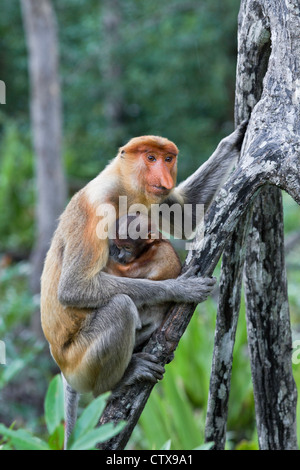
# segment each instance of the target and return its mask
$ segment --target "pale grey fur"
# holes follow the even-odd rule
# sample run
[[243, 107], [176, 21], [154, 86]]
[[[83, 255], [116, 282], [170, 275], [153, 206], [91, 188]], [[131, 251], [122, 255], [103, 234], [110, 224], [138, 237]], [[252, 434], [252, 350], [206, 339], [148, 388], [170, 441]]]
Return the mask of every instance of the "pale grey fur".
[[70, 387], [62, 373], [61, 375], [63, 383], [64, 393], [64, 399], [65, 421], [65, 435], [64, 450], [66, 450], [68, 441], [76, 422], [79, 397], [79, 394]]
[[137, 307], [165, 302], [182, 302], [199, 303], [206, 299], [209, 294], [214, 283], [211, 278], [201, 278], [195, 277], [181, 280], [180, 278], [161, 281], [154, 281], [141, 279], [121, 278], [102, 272], [93, 278], [88, 280], [82, 280], [80, 276], [80, 272], [73, 270], [69, 266], [67, 270], [63, 269], [59, 283], [58, 296], [60, 302], [65, 306], [83, 308], [100, 308], [108, 302], [117, 293], [124, 294], [130, 297]]

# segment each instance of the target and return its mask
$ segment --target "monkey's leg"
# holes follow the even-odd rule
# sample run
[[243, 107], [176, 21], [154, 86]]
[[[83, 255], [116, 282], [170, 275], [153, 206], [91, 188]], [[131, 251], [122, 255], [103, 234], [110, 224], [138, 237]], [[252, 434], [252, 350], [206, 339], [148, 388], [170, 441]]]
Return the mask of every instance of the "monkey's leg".
[[112, 297], [107, 304], [92, 313], [87, 317], [85, 325], [78, 339], [77, 349], [83, 348], [82, 359], [75, 372], [71, 375], [67, 377], [68, 382], [75, 388], [80, 391], [92, 391], [95, 396], [113, 389], [121, 379], [131, 359], [134, 347], [135, 341], [136, 330], [142, 327], [138, 311], [134, 303], [128, 295], [119, 294]]
[[[108, 305], [97, 311], [91, 326], [97, 333], [97, 327], [103, 331], [99, 333], [97, 343], [94, 345], [92, 351], [101, 362], [101, 357], [104, 358], [102, 367], [100, 368], [94, 389], [94, 395], [98, 395], [104, 391], [113, 389], [114, 395], [122, 393], [125, 387], [137, 381], [144, 380], [154, 382], [163, 378], [164, 368], [157, 363], [157, 359], [153, 355], [142, 353], [133, 353], [137, 335], [142, 326], [138, 311], [133, 301], [127, 295], [116, 295]], [[86, 353], [87, 363], [90, 361], [90, 356]]]
[[[69, 384], [75, 389], [82, 393], [92, 391], [95, 396], [113, 389], [121, 382], [126, 386], [137, 380], [147, 380], [156, 381], [162, 378], [164, 370], [157, 362], [155, 356], [138, 353], [133, 355], [136, 338], [136, 330], [140, 329], [142, 325], [137, 308], [129, 296], [120, 294], [115, 296], [104, 306], [87, 316], [85, 325], [78, 336], [76, 342], [72, 343], [72, 348], [80, 352], [81, 360], [73, 370], [68, 372], [65, 376]], [[126, 370], [125, 379], [122, 379]]]
[[143, 306], [139, 308], [139, 312], [142, 324], [142, 328], [136, 331], [135, 351], [138, 351], [145, 342], [150, 338], [153, 333], [161, 324], [163, 320], [165, 315], [169, 309], [169, 304], [167, 303], [150, 306]]
[[66, 451], [67, 447], [68, 440], [72, 432], [76, 422], [79, 397], [79, 394], [74, 390], [72, 388], [67, 382], [63, 374], [61, 374], [63, 382], [64, 392], [64, 398], [65, 420], [65, 433], [64, 448]]

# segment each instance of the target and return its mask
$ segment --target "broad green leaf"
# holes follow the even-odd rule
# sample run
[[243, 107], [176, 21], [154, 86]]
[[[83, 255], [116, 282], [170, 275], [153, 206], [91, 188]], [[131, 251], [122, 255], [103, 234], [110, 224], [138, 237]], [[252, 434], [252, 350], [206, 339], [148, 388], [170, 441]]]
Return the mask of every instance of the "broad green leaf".
[[14, 446], [16, 450], [51, 450], [47, 443], [26, 431], [21, 429], [19, 430], [14, 430], [6, 428], [4, 425], [0, 424], [0, 434], [7, 438], [11, 441]]
[[55, 430], [53, 434], [50, 436], [48, 441], [49, 447], [53, 450], [62, 450], [64, 445], [64, 425], [62, 424], [60, 424]]
[[50, 384], [46, 395], [45, 402], [45, 418], [48, 431], [51, 436], [57, 427], [64, 421], [64, 397], [62, 380], [60, 375], [56, 375], [52, 380]]
[[190, 404], [189, 404], [183, 388], [176, 376], [174, 371], [172, 369], [168, 377], [170, 379], [164, 384], [167, 399], [172, 408], [172, 417], [177, 436], [179, 436], [184, 449], [188, 449], [197, 444], [197, 440], [199, 441], [200, 428], [199, 430], [196, 419], [193, 414], [193, 411]]
[[[166, 420], [164, 416], [169, 415], [168, 402], [167, 404], [163, 399], [159, 393], [153, 393], [150, 398], [140, 418], [140, 422], [147, 437], [148, 443], [149, 448], [156, 449], [160, 449], [163, 444], [167, 441], [170, 436], [173, 436], [172, 439], [174, 446], [175, 444], [173, 440], [177, 438], [174, 435], [172, 424], [172, 420]], [[167, 370], [166, 375], [169, 374]]]
[[104, 442], [109, 439], [116, 435], [122, 430], [126, 423], [125, 422], [121, 422], [114, 426], [112, 422], [105, 424], [96, 429], [92, 429], [85, 434], [78, 438], [71, 446], [68, 450], [90, 450], [94, 449], [97, 443]]
[[106, 405], [109, 392], [98, 397], [91, 402], [86, 408], [83, 412], [79, 419], [77, 420], [76, 424], [69, 441], [70, 445], [82, 436], [91, 430], [95, 428], [104, 409]]

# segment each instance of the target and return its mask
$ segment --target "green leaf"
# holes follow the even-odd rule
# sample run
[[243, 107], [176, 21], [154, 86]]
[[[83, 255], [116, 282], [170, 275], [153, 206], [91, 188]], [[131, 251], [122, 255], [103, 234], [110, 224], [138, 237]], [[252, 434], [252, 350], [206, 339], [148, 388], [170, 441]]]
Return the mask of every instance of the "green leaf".
[[106, 405], [107, 399], [110, 393], [106, 393], [98, 397], [91, 402], [85, 409], [80, 417], [77, 421], [74, 429], [70, 437], [69, 442], [70, 445], [91, 430], [95, 428], [104, 409]]
[[7, 429], [4, 425], [0, 424], [0, 434], [9, 439], [14, 446], [16, 450], [51, 450], [47, 443], [40, 439], [34, 436], [30, 433], [22, 429], [18, 430]]
[[164, 416], [169, 415], [168, 402], [158, 393], [153, 393], [150, 398], [140, 418], [140, 422], [147, 438], [149, 448], [154, 449], [161, 449], [161, 447], [172, 435], [172, 441], [176, 449], [176, 437], [174, 434], [174, 430], [172, 426], [172, 420], [166, 420]]
[[104, 442], [118, 434], [124, 427], [126, 424], [126, 422], [120, 422], [115, 427], [113, 423], [108, 423], [103, 425], [96, 429], [92, 429], [85, 434], [78, 438], [69, 448], [69, 450], [94, 450], [97, 443]]
[[60, 375], [56, 375], [52, 380], [47, 391], [45, 402], [45, 418], [48, 431], [51, 436], [56, 429], [64, 420], [64, 397], [62, 380]]
[[174, 422], [174, 429], [179, 437], [184, 449], [188, 449], [197, 444], [197, 436], [199, 436], [200, 430], [197, 424], [196, 418], [194, 417], [192, 408], [188, 401], [182, 385], [176, 375], [175, 371], [171, 369], [168, 376], [169, 380], [164, 384], [167, 399], [173, 410], [172, 418]]
[[64, 445], [64, 425], [62, 424], [60, 424], [55, 430], [53, 434], [50, 436], [48, 441], [49, 447], [53, 450], [62, 450]]

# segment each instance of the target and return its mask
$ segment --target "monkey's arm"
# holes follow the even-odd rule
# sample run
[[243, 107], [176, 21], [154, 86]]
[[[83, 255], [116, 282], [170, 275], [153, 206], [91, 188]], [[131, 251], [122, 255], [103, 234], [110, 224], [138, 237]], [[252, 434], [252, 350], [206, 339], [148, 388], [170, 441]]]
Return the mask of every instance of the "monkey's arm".
[[221, 140], [215, 151], [207, 161], [193, 174], [172, 191], [171, 195], [165, 202], [171, 205], [175, 203], [188, 204], [192, 204], [192, 228], [194, 230], [197, 223], [196, 218], [196, 205], [204, 204], [204, 211], [205, 213], [215, 197], [218, 190], [224, 183], [237, 160], [241, 147], [248, 122], [246, 119], [232, 134]]
[[192, 277], [188, 279], [173, 279], [162, 281], [155, 281], [140, 279], [134, 279], [122, 277], [115, 277], [102, 271], [88, 279], [84, 278], [80, 265], [72, 268], [69, 264], [68, 269], [62, 271], [58, 287], [58, 299], [63, 305], [81, 308], [97, 308], [105, 304], [114, 296], [118, 294], [125, 294], [129, 296], [137, 306], [155, 304], [163, 302], [178, 302], [199, 303], [205, 300], [211, 292], [215, 283], [215, 279]]

